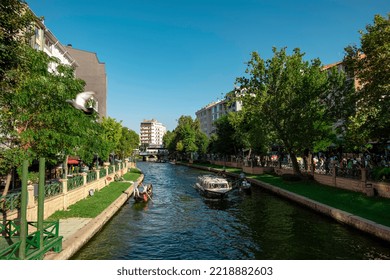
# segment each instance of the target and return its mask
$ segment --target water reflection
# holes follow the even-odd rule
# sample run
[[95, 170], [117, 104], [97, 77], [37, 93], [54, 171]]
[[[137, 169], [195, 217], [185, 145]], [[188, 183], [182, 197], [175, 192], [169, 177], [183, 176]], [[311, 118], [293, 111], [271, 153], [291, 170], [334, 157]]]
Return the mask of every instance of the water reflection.
[[165, 259], [292, 259], [300, 260], [305, 259], [390, 259], [390, 245], [351, 228], [340, 224], [289, 201], [280, 198], [258, 188], [254, 188], [251, 195], [245, 195], [234, 191], [224, 200], [211, 200], [202, 197], [194, 187], [197, 176], [205, 172], [174, 165], [142, 162], [137, 165], [145, 172], [145, 183], [152, 183], [154, 187], [153, 200], [144, 205], [134, 204], [132, 198], [107, 225], [73, 259], [148, 259], [152, 260]]

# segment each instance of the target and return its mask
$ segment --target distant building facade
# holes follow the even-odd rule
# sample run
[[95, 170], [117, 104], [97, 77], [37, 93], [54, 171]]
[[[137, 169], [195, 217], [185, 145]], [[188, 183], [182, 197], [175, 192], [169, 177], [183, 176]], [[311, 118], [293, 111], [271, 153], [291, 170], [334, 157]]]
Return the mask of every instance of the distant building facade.
[[147, 145], [148, 147], [155, 148], [162, 148], [163, 144], [163, 138], [167, 130], [165, 126], [161, 123], [154, 119], [150, 120], [145, 120], [141, 122], [140, 127], [140, 131], [141, 145]]
[[97, 111], [100, 117], [107, 117], [107, 78], [105, 66], [105, 63], [100, 62], [96, 54], [96, 53], [83, 50], [76, 49], [69, 45], [64, 47], [70, 55], [75, 59], [77, 63], [77, 67], [75, 69], [75, 73], [76, 77], [81, 79], [86, 82], [85, 91], [95, 91], [94, 106], [95, 110]]
[[242, 110], [242, 104], [239, 100], [228, 104], [228, 99], [223, 99], [209, 104], [196, 112], [196, 117], [200, 123], [200, 130], [204, 133], [209, 137], [214, 133], [216, 133], [216, 128], [214, 122], [229, 112], [236, 112]]

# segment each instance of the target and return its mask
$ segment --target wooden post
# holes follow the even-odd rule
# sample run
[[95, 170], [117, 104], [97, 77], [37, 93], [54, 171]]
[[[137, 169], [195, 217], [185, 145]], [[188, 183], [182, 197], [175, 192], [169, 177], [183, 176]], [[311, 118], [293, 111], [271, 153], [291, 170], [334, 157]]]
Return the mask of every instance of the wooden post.
[[39, 232], [39, 238], [40, 236], [39, 244], [39, 248], [42, 249], [43, 247], [43, 237], [44, 239], [43, 232], [44, 211], [45, 186], [45, 159], [40, 157], [39, 162], [39, 173], [38, 194], [38, 205], [37, 224], [37, 228]]
[[27, 228], [27, 190], [28, 168], [28, 161], [24, 159], [22, 167], [22, 181], [21, 202], [21, 208], [20, 229], [20, 241], [19, 254], [19, 258], [23, 260], [26, 258], [26, 250]]

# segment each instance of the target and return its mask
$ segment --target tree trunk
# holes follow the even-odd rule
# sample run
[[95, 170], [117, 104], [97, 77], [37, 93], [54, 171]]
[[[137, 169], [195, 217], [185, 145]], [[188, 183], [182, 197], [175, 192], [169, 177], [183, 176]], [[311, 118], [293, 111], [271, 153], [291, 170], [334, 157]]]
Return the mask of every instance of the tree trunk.
[[301, 175], [300, 169], [299, 166], [296, 155], [292, 152], [290, 152], [290, 158], [292, 163], [293, 169], [293, 171], [295, 175]]
[[3, 191], [2, 196], [6, 196], [8, 194], [9, 188], [11, 182], [12, 174], [12, 168], [10, 172], [10, 173], [7, 174], [6, 183], [5, 187]]

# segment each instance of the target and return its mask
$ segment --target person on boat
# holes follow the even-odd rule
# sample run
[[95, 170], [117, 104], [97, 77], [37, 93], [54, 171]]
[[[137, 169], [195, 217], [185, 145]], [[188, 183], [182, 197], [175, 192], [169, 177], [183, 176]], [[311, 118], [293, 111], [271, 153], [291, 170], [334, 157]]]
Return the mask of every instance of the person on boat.
[[134, 196], [138, 197], [140, 193], [139, 192], [138, 186], [140, 185], [135, 185], [134, 188]]

